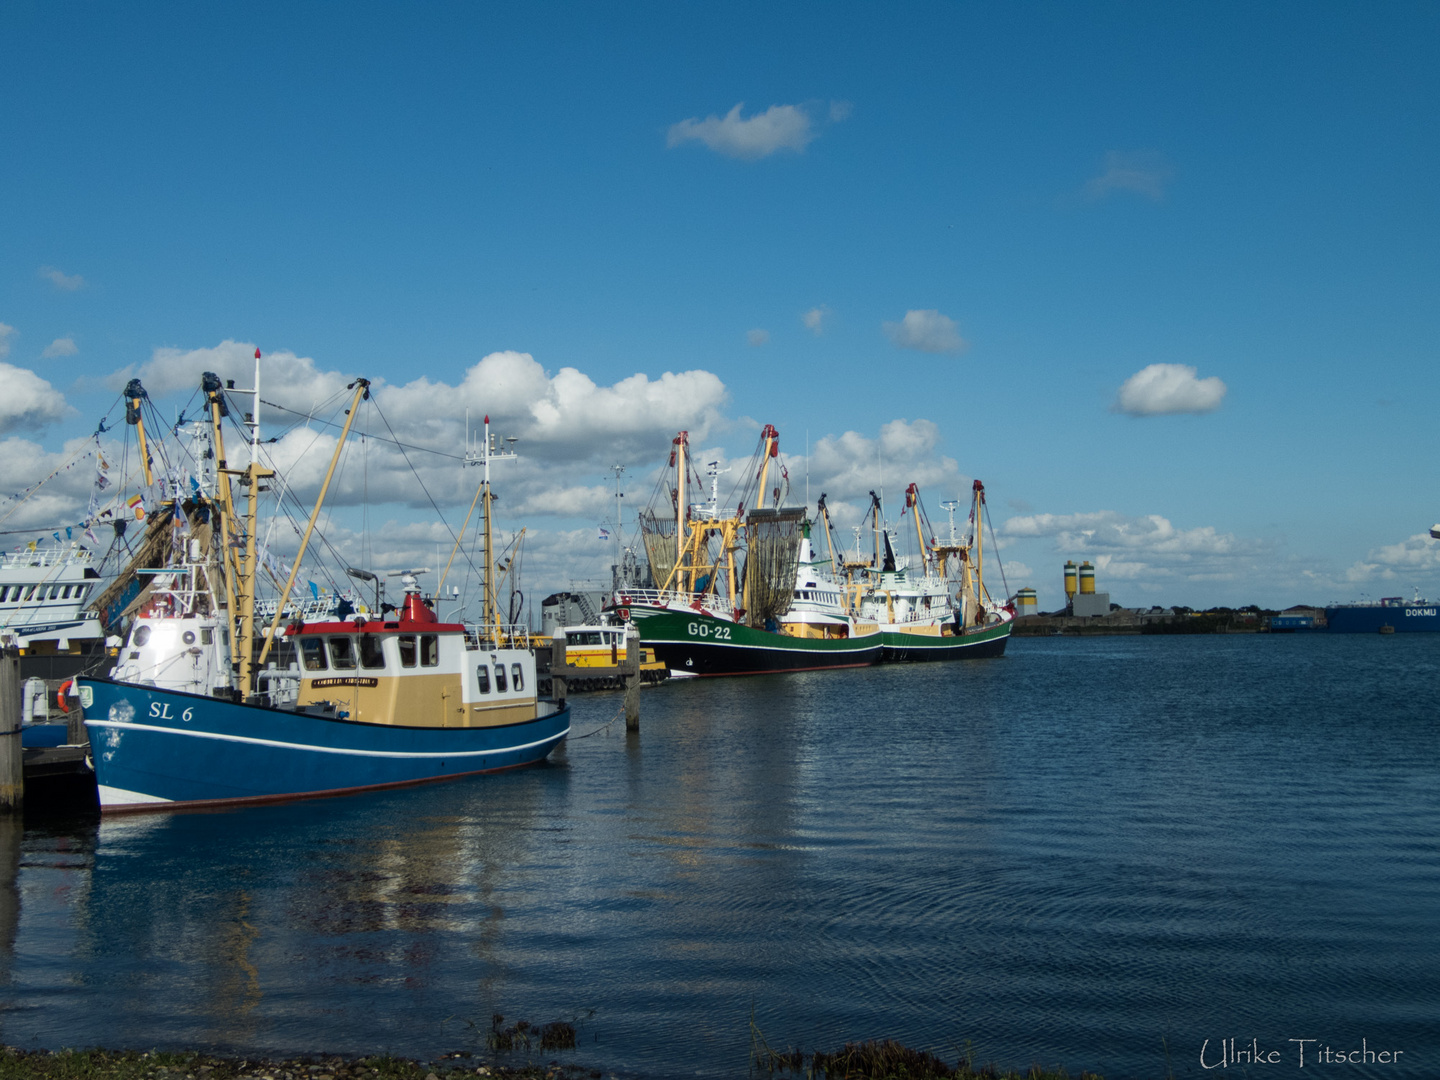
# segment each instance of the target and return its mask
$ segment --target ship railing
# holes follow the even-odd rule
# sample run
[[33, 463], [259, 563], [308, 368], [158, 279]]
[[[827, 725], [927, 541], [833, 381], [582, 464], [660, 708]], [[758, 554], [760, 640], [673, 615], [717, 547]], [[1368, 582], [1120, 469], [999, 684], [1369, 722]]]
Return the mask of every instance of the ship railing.
[[77, 547], [47, 547], [34, 550], [23, 549], [6, 553], [0, 559], [0, 569], [13, 569], [23, 567], [53, 567], [67, 562], [86, 563], [92, 562], [92, 554], [87, 548]]
[[514, 623], [470, 623], [465, 625], [465, 640], [467, 649], [476, 650], [491, 646], [498, 641], [504, 648], [530, 649], [535, 647], [537, 635], [526, 625]]
[[700, 606], [711, 612], [729, 615], [733, 613], [733, 606], [729, 599], [714, 593], [695, 593], [686, 591], [647, 589], [629, 589], [617, 594], [616, 602], [620, 606], [636, 606], [670, 608], [693, 608]]

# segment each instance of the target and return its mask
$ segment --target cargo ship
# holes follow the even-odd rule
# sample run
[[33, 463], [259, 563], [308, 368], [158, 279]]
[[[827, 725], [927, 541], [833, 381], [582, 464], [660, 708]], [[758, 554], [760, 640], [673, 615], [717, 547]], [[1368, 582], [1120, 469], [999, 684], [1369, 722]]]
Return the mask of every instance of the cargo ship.
[[1399, 597], [1382, 598], [1377, 602], [1332, 605], [1325, 608], [1329, 633], [1440, 632], [1440, 603], [1421, 599], [1418, 595], [1409, 601]]

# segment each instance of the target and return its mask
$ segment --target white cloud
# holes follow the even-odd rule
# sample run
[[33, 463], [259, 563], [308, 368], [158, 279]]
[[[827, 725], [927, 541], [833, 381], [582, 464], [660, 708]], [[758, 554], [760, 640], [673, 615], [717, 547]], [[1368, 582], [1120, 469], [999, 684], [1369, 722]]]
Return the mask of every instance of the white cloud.
[[1427, 576], [1440, 569], [1440, 542], [1421, 532], [1403, 541], [1373, 549], [1361, 560], [1356, 561], [1344, 574], [1344, 580], [1351, 583], [1360, 583], [1372, 581], [1391, 581], [1418, 574]]
[[829, 117], [832, 122], [841, 122], [847, 119], [853, 113], [853, 103], [841, 100], [831, 100], [829, 107]]
[[1211, 412], [1219, 407], [1227, 391], [1225, 383], [1217, 377], [1197, 378], [1197, 369], [1189, 365], [1159, 363], [1149, 365], [1129, 378], [1120, 388], [1112, 410], [1134, 416], [1146, 416], [1183, 413], [1196, 414]]
[[824, 324], [830, 313], [829, 308], [821, 305], [802, 313], [801, 320], [804, 326], [817, 336], [822, 334], [824, 330]]
[[773, 105], [765, 112], [743, 119], [741, 115], [743, 102], [734, 106], [723, 119], [713, 114], [702, 120], [690, 118], [670, 126], [666, 145], [672, 148], [690, 141], [699, 141], [718, 153], [743, 160], [757, 160], [782, 150], [800, 153], [816, 136], [809, 113], [803, 105]]
[[57, 338], [42, 351], [42, 358], [53, 358], [73, 356], [79, 352], [78, 347], [72, 337]]
[[[138, 367], [131, 365], [112, 374], [107, 381], [111, 389], [118, 391], [132, 378], [139, 377], [152, 398], [177, 393], [188, 394], [198, 389], [203, 371], [210, 371], [243, 387], [250, 387], [254, 379], [256, 345], [252, 343], [227, 340], [214, 347], [187, 350], [165, 347], [155, 349], [149, 362]], [[334, 372], [320, 372], [313, 359], [282, 350], [261, 355], [261, 398], [304, 413], [340, 396], [354, 377]]]
[[1163, 155], [1153, 151], [1109, 151], [1106, 156], [1104, 169], [1101, 174], [1091, 179], [1085, 187], [1085, 196], [1092, 200], [1098, 200], [1118, 191], [1131, 192], [1158, 202], [1163, 199], [1166, 187], [1176, 171]]
[[748, 345], [752, 347], [759, 347], [769, 342], [770, 338], [770, 334], [768, 330], [757, 328], [748, 331], [746, 337]]
[[[14, 436], [0, 440], [0, 473], [4, 486], [0, 490], [0, 513], [6, 529], [44, 528], [47, 532], [59, 524], [78, 522], [85, 509], [95, 474], [94, 458], [82, 459], [68, 469], [63, 468], [94, 442], [89, 437], [67, 440], [60, 451], [51, 453], [35, 442]], [[21, 502], [17, 495], [54, 473], [47, 483]]]
[[[908, 484], [916, 483], [933, 514], [939, 514], [939, 501], [960, 496], [969, 488], [970, 479], [962, 474], [956, 461], [939, 453], [941, 438], [938, 426], [933, 421], [896, 419], [883, 425], [876, 439], [849, 430], [838, 436], [827, 435], [812, 445], [809, 463], [809, 484], [813, 499], [822, 491], [827, 494], [827, 503], [837, 524], [847, 525], [861, 520], [869, 506], [868, 491], [883, 489], [889, 501], [886, 512], [897, 519], [903, 504], [902, 494]], [[792, 483], [801, 473], [799, 464], [791, 467]]]
[[1094, 551], [1144, 551], [1157, 554], [1178, 555], [1225, 555], [1255, 549], [1232, 534], [1217, 532], [1211, 525], [1185, 530], [1178, 529], [1165, 517], [1155, 514], [1129, 518], [1111, 510], [1065, 515], [1043, 514], [1018, 516], [1006, 520], [1002, 532], [1009, 537], [1054, 537], [1059, 550]]
[[959, 353], [969, 346], [960, 336], [957, 325], [953, 320], [933, 309], [909, 310], [900, 322], [887, 322], [883, 324], [884, 331], [896, 346], [931, 353]]
[[10, 339], [16, 332], [14, 327], [4, 323], [0, 323], [0, 360], [9, 355], [11, 346]]
[[477, 420], [485, 411], [508, 433], [525, 439], [528, 453], [551, 460], [579, 460], [593, 456], [653, 452], [657, 457], [677, 430], [688, 429], [693, 439], [702, 439], [724, 423], [720, 410], [727, 396], [719, 377], [707, 371], [666, 372], [654, 379], [640, 372], [605, 388], [575, 368], [565, 366], [552, 376], [528, 353], [509, 351], [489, 354], [468, 370], [456, 388], [422, 378], [402, 387], [386, 387], [379, 400], [393, 424], [428, 425], [428, 429], [463, 423], [465, 406], [469, 406]]
[[51, 282], [54, 287], [63, 291], [75, 291], [81, 288], [85, 283], [84, 278], [79, 274], [67, 275], [57, 268], [50, 266], [42, 266], [38, 272], [38, 276]]
[[[576, 478], [589, 470], [600, 472], [617, 460], [662, 463], [675, 432], [685, 428], [696, 441], [726, 426], [724, 383], [709, 371], [666, 372], [655, 378], [640, 373], [603, 387], [572, 367], [549, 374], [528, 353], [496, 352], [473, 364], [455, 386], [425, 376], [400, 387], [375, 381], [371, 391], [379, 413], [362, 406], [327, 502], [337, 507], [392, 502], [428, 508], [432, 497], [442, 505], [471, 501], [476, 477], [460, 467], [468, 408], [472, 437], [488, 413], [495, 435], [519, 437], [520, 460], [496, 466], [506, 485], [505, 509], [543, 515], [594, 514], [607, 506], [605, 484], [587, 486]], [[302, 501], [313, 501], [331, 458], [354, 376], [324, 370], [313, 360], [278, 351], [262, 357], [262, 399], [294, 411], [288, 414], [262, 405], [262, 436], [278, 440], [264, 451]], [[106, 380], [117, 389], [138, 375], [153, 399], [171, 395], [189, 399], [207, 369], [247, 387], [253, 378], [254, 345], [229, 341], [210, 349], [158, 349], [148, 364], [114, 373]], [[243, 465], [245, 452], [238, 446], [226, 446], [233, 464]], [[391, 432], [408, 447], [404, 452], [391, 441]], [[243, 396], [235, 403], [245, 412], [249, 403]]]
[[71, 411], [63, 395], [33, 371], [0, 362], [0, 385], [4, 385], [5, 393], [0, 396], [0, 433], [37, 429], [67, 416]]

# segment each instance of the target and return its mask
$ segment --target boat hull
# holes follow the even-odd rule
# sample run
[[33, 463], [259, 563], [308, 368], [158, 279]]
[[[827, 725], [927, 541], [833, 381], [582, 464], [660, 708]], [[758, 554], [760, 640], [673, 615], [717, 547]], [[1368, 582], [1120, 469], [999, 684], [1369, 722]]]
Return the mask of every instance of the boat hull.
[[652, 614], [638, 623], [643, 647], [652, 648], [674, 677], [702, 677], [778, 673], [874, 665], [881, 658], [882, 644], [880, 632], [840, 639], [801, 638], [757, 629], [695, 613], [686, 614], [665, 612]]
[[1325, 608], [1327, 628], [1329, 633], [1379, 633], [1384, 625], [1392, 626], [1395, 632], [1440, 632], [1440, 604], [1403, 602], [1399, 603], [1360, 605], [1339, 605]]
[[1011, 621], [1007, 620], [993, 626], [970, 630], [961, 635], [949, 637], [917, 634], [882, 629], [883, 661], [888, 663], [990, 658], [1003, 655], [1012, 627]]
[[86, 679], [81, 686], [102, 812], [133, 811], [314, 797], [436, 781], [539, 763], [569, 732], [569, 708], [520, 723], [480, 728], [432, 728], [363, 723], [233, 702], [154, 687]]

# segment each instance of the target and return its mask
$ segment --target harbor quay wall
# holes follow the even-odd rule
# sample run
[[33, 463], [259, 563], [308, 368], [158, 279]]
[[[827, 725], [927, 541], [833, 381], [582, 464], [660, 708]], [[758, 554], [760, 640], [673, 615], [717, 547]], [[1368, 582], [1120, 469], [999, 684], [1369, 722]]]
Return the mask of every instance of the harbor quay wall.
[[1015, 618], [1012, 636], [1073, 636], [1207, 634], [1254, 634], [1268, 631], [1268, 618], [1249, 612], [1172, 612], [1158, 613], [1121, 609], [1104, 616], [1085, 617], [1062, 614], [1027, 615]]

